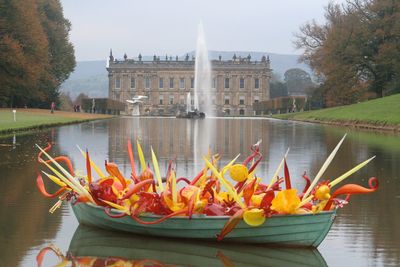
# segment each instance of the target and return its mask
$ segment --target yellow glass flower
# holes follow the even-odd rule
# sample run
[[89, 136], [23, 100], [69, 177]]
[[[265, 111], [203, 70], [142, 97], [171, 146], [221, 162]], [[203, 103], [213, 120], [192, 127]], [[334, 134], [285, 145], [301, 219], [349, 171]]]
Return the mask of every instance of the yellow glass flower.
[[265, 195], [265, 193], [257, 195], [254, 195], [251, 197], [252, 205], [258, 207], [260, 206], [261, 202]]
[[246, 223], [251, 226], [256, 227], [261, 225], [264, 223], [266, 219], [264, 215], [264, 211], [262, 209], [254, 208], [255, 209], [246, 210], [243, 215], [243, 218]]
[[284, 190], [279, 192], [273, 200], [271, 209], [272, 209], [280, 213], [288, 214], [292, 214], [296, 213], [297, 208], [301, 202], [299, 197], [297, 195], [297, 190], [295, 189], [287, 189], [289, 190]]
[[322, 185], [317, 188], [317, 189], [314, 196], [315, 196], [315, 198], [321, 201], [326, 200], [327, 200], [331, 197], [330, 194], [330, 187], [327, 185]]
[[247, 179], [249, 174], [247, 167], [242, 164], [234, 164], [236, 165], [232, 165], [229, 169], [229, 173], [232, 179], [238, 182], [241, 182]]

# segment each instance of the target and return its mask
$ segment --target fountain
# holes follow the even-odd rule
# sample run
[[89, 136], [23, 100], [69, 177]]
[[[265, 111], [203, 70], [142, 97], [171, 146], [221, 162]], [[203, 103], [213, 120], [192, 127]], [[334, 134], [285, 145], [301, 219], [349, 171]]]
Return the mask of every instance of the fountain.
[[191, 96], [190, 92], [189, 92], [186, 97], [186, 110], [183, 114], [179, 112], [176, 117], [179, 118], [200, 119], [198, 118], [203, 119], [205, 118], [205, 113], [198, 110], [200, 109], [196, 108], [192, 109], [192, 103]]
[[140, 116], [139, 106], [138, 104], [134, 104], [132, 108], [132, 112], [131, 115], [134, 116]]
[[194, 85], [193, 96], [194, 104], [192, 109], [190, 94], [190, 92], [187, 97], [186, 115], [181, 115], [178, 117], [189, 118], [205, 118], [205, 115], [210, 116], [214, 116], [214, 111], [211, 102], [211, 65], [210, 61], [208, 57], [208, 52], [205, 40], [203, 27], [201, 22], [199, 25], [196, 51], [195, 64], [195, 72]]
[[211, 63], [208, 56], [208, 50], [206, 44], [203, 27], [201, 21], [198, 28], [198, 33], [195, 62], [195, 77], [193, 94], [194, 106], [194, 111], [191, 112], [206, 114], [207, 118], [203, 120], [199, 121], [198, 120], [194, 121], [193, 150], [194, 168], [198, 169], [202, 167], [202, 161], [199, 156], [208, 154], [210, 147], [213, 152], [212, 144], [215, 138], [215, 119], [212, 119], [215, 115], [214, 109], [212, 103], [212, 94], [214, 93], [211, 88]]
[[134, 116], [140, 116], [140, 110], [139, 105], [143, 103], [143, 100], [149, 98], [146, 96], [138, 95], [140, 96], [136, 96], [131, 99], [126, 100], [126, 102], [128, 102], [130, 104], [132, 111], [131, 115]]
[[191, 109], [190, 106], [191, 108], [191, 96], [190, 91], [187, 95], [186, 102], [187, 103], [186, 108], [186, 114], [188, 114]]
[[[213, 116], [213, 109], [211, 103], [211, 64], [208, 55], [208, 50], [206, 44], [202, 23], [199, 23], [198, 34], [196, 53], [195, 64], [195, 75], [194, 98], [194, 110], [201, 110], [207, 114], [207, 116]], [[201, 106], [199, 100], [201, 100]]]

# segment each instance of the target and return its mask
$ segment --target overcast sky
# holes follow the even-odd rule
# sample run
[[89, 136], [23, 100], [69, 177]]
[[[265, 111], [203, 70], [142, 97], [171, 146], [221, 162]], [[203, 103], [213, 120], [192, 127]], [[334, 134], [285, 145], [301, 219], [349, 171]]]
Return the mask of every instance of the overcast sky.
[[[135, 57], [140, 53], [144, 55], [182, 55], [187, 52], [195, 49], [198, 24], [202, 20], [208, 48], [212, 50], [235, 51], [254, 51], [287, 54], [300, 54], [293, 46], [293, 33], [298, 32], [299, 26], [313, 19], [324, 22], [324, 8], [330, 0], [190, 0], [148, 0], [144, 1], [130, 0], [61, 0], [64, 10], [64, 16], [72, 22], [72, 29], [69, 37], [75, 48], [75, 53], [77, 61], [106, 59], [111, 47], [115, 56], [120, 59], [126, 51], [129, 58]], [[334, 0], [341, 3], [346, 0]]]

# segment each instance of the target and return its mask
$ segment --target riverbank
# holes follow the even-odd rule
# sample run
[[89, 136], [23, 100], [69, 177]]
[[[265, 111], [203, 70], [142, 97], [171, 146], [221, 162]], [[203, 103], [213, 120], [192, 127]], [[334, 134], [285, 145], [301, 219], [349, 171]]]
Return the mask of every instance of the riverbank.
[[274, 115], [273, 116], [274, 118], [290, 120], [321, 123], [342, 126], [362, 128], [377, 130], [384, 130], [400, 132], [400, 94], [390, 96], [350, 105], [311, 111]]
[[109, 115], [97, 114], [82, 113], [61, 111], [56, 110], [53, 114], [49, 110], [43, 109], [16, 109], [16, 119], [14, 122], [14, 115], [12, 109], [0, 109], [0, 135], [1, 135], [13, 132], [17, 132], [56, 126], [81, 122], [102, 119], [112, 118], [113, 116]]

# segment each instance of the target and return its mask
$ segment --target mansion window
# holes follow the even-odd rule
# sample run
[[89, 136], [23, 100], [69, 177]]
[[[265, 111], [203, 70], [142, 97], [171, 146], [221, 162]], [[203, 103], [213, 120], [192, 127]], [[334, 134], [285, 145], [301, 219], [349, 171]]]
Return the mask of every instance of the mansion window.
[[245, 85], [245, 81], [244, 78], [240, 78], [239, 83], [239, 85], [240, 89], [244, 89]]
[[259, 102], [259, 98], [260, 97], [256, 96], [254, 98], [254, 103], [258, 103]]
[[146, 89], [150, 89], [150, 79], [151, 78], [147, 77], [145, 79], [145, 87]]
[[184, 78], [180, 78], [179, 83], [179, 85], [180, 89], [184, 89], [185, 87], [185, 82]]
[[136, 87], [136, 81], [134, 77], [131, 77], [130, 83], [130, 87], [131, 89], [135, 89]]
[[254, 87], [255, 89], [259, 89], [260, 85], [260, 83], [259, 78], [255, 78], [254, 83]]
[[230, 97], [229, 96], [225, 96], [224, 99], [224, 103], [225, 105], [229, 105], [230, 99]]
[[163, 95], [160, 95], [159, 98], [159, 104], [162, 105], [163, 105]]
[[224, 84], [224, 88], [227, 89], [229, 89], [230, 85], [229, 87], [229, 81], [230, 83], [229, 78], [225, 78]]
[[172, 104], [170, 105], [174, 104], [174, 97], [175, 96], [171, 95], [169, 97], [169, 104]]
[[215, 89], [217, 84], [217, 81], [215, 77], [212, 79], [212, 88]]
[[239, 99], [239, 104], [241, 105], [245, 105], [245, 97], [244, 96], [240, 96]]
[[164, 79], [163, 78], [159, 78], [159, 89], [163, 89], [164, 85]]
[[245, 111], [242, 109], [239, 110], [239, 115], [245, 115]]
[[170, 78], [169, 81], [169, 88], [172, 89], [174, 88], [174, 78]]
[[179, 103], [183, 105], [184, 103], [185, 105], [184, 101], [184, 97], [185, 99], [184, 95], [180, 95], [179, 99]]
[[189, 88], [193, 89], [194, 87], [194, 78], [191, 78], [191, 87]]
[[120, 77], [116, 77], [115, 82], [115, 87], [116, 89], [120, 89], [121, 87], [121, 78]]

